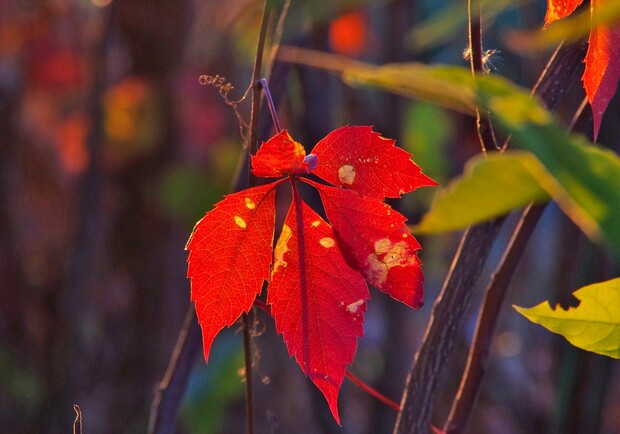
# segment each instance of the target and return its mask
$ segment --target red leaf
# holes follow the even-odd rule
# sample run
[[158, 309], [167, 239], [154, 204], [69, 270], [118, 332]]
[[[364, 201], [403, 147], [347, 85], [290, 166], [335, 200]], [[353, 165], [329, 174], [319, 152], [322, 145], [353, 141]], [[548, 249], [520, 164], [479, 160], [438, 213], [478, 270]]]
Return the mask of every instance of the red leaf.
[[289, 174], [305, 174], [309, 172], [308, 167], [308, 163], [304, 160], [306, 153], [303, 147], [300, 143], [294, 141], [286, 130], [283, 130], [263, 144], [259, 149], [256, 155], [251, 157], [253, 174], [260, 177], [279, 177]]
[[211, 345], [218, 332], [226, 326], [231, 326], [243, 312], [248, 312], [261, 289], [264, 280], [269, 280], [275, 220], [274, 200], [275, 196], [275, 186], [283, 181], [278, 181], [273, 183], [248, 189], [228, 196], [218, 204], [197, 223], [186, 247], [190, 252], [188, 258], [188, 276], [191, 280], [191, 300], [195, 302], [196, 311], [203, 335], [204, 358], [208, 361]]
[[331, 187], [309, 182], [318, 189], [329, 221], [333, 227], [341, 249], [348, 262], [354, 269], [359, 270], [369, 283], [410, 307], [417, 308], [422, 307], [423, 293], [423, 276], [420, 262], [416, 253], [421, 247], [405, 225], [406, 218], [386, 204], [378, 199], [362, 197], [346, 189]]
[[[596, 141], [600, 128], [602, 118], [610, 101], [616, 92], [620, 75], [620, 23], [611, 28], [602, 26], [592, 27], [590, 31], [588, 51], [585, 58], [585, 69], [582, 80], [593, 114], [593, 136]], [[554, 21], [569, 16], [584, 0], [548, 0], [548, 4], [544, 28]], [[593, 19], [596, 15], [599, 7], [604, 2], [614, 0], [591, 0], [590, 10]]]
[[548, 0], [548, 4], [545, 19], [545, 23], [543, 29], [547, 27], [550, 24], [557, 20], [564, 18], [572, 13], [584, 0]]
[[319, 215], [303, 202], [295, 190], [293, 198], [274, 252], [274, 262], [271, 282], [268, 289], [268, 302], [272, 307], [272, 312], [278, 332], [283, 335], [289, 354], [295, 357], [302, 370], [324, 394], [335, 419], [339, 423], [337, 404], [338, 393], [344, 377], [346, 365], [352, 362], [357, 347], [357, 338], [363, 334], [363, 315], [369, 295], [366, 284], [359, 274], [348, 267], [338, 248], [332, 229]]
[[[615, 94], [620, 76], [620, 24], [610, 28], [601, 26], [591, 29], [588, 49], [585, 60], [586, 67], [582, 78], [588, 99], [592, 109], [594, 128], [594, 137], [596, 141], [600, 128], [602, 118], [610, 101]], [[602, 0], [592, 0], [592, 14], [596, 14], [596, 9]]]
[[346, 126], [331, 132], [314, 147], [313, 152], [318, 158], [318, 165], [313, 173], [330, 183], [337, 186], [345, 186], [363, 195], [382, 199], [386, 197], [398, 197], [419, 187], [437, 185], [434, 181], [423, 174], [421, 170], [411, 159], [411, 154], [395, 146], [393, 140], [385, 138], [373, 131], [371, 126]]

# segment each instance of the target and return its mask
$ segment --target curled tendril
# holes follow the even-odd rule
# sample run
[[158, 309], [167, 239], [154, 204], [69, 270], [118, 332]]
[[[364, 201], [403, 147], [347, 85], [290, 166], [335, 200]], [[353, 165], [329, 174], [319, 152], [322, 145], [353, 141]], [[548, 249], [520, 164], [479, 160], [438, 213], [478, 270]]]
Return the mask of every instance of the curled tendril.
[[251, 86], [248, 87], [242, 97], [238, 100], [232, 100], [228, 98], [228, 94], [235, 88], [225, 77], [217, 75], [214, 76], [210, 75], [201, 75], [199, 78], [199, 84], [216, 87], [223, 98], [226, 104], [232, 108], [239, 122], [240, 135], [245, 141], [246, 137], [246, 132], [249, 127], [248, 123], [238, 110], [237, 106], [245, 100], [251, 87]]

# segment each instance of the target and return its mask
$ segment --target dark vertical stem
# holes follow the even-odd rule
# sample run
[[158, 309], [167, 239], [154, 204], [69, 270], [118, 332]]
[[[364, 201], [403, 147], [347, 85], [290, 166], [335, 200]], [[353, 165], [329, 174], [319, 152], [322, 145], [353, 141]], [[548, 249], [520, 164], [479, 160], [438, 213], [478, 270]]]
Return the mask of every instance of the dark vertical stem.
[[411, 370], [408, 375], [401, 403], [402, 410], [398, 417], [393, 434], [418, 433], [428, 433], [430, 426], [430, 418], [438, 388], [441, 382], [443, 372], [453, 352], [457, 334], [460, 329], [472, 297], [472, 288], [477, 280], [490, 251], [493, 242], [504, 220], [503, 218], [468, 228], [464, 234], [440, 294], [433, 308], [430, 321], [421, 346], [417, 353]]
[[[270, 0], [265, 0], [258, 38], [256, 55], [254, 65], [252, 77], [252, 98], [250, 120], [250, 129], [248, 151], [250, 155], [255, 154], [258, 148], [257, 138], [261, 101], [261, 93], [262, 87], [260, 81], [264, 48], [271, 7]], [[247, 434], [254, 434], [253, 378], [252, 371], [253, 368], [250, 327], [247, 313], [242, 314], [243, 339], [245, 371]], [[252, 174], [248, 164], [248, 186], [254, 186], [256, 183], [256, 179]]]
[[[496, 221], [469, 228], [464, 235], [441, 293], [436, 303], [421, 347], [417, 353], [407, 381], [401, 405], [402, 409], [396, 424], [394, 433], [427, 433], [430, 427], [430, 417], [436, 393], [445, 365], [451, 356], [456, 334], [454, 328], [460, 326], [464, 317], [464, 313], [471, 299], [471, 285], [476, 279], [488, 252], [490, 245], [496, 234]], [[548, 64], [535, 88], [537, 94], [550, 109], [555, 109], [561, 98], [579, 75], [579, 70], [585, 47], [582, 43], [560, 48]]]
[[[545, 206], [531, 206], [522, 212], [520, 221], [513, 231], [512, 238], [488, 287], [478, 316], [475, 334], [459, 389], [448, 418], [444, 425], [444, 432], [459, 433], [465, 430], [479, 394], [488, 361], [489, 348], [508, 285], [525, 248], [526, 244], [542, 214]], [[578, 74], [572, 66], [581, 59], [579, 46], [560, 47], [555, 51], [531, 93], [539, 95], [550, 110], [555, 110], [561, 97], [568, 89]], [[575, 117], [579, 115], [583, 109], [582, 105], [577, 110]], [[559, 77], [555, 75], [560, 70], [564, 76]], [[568, 129], [572, 129], [574, 119]], [[565, 55], [572, 52], [571, 56]], [[550, 81], [554, 86], [549, 86]]]
[[[175, 418], [182, 394], [186, 387], [193, 362], [200, 346], [200, 329], [196, 319], [194, 307], [189, 306], [186, 316], [186, 321], [180, 332], [166, 373], [156, 392], [151, 408], [151, 423], [149, 427], [149, 433], [165, 433], [170, 432], [167, 423]], [[252, 79], [252, 101], [250, 127], [250, 133], [248, 137], [248, 146], [249, 152], [256, 148], [260, 107], [260, 96], [261, 88], [259, 80], [268, 21], [271, 8], [270, 1], [266, 0], [257, 44], [257, 50]], [[243, 313], [242, 320], [246, 377], [246, 394], [248, 421], [248, 433], [254, 433], [253, 414], [251, 330], [247, 315]], [[255, 184], [256, 180], [249, 172], [247, 177], [242, 176], [244, 171], [238, 170], [232, 188], [235, 192]], [[246, 153], [242, 159], [249, 160]]]
[[528, 242], [544, 210], [544, 205], [535, 206], [531, 205], [523, 211], [520, 220], [514, 231], [513, 235], [487, 290], [478, 317], [474, 341], [471, 346], [463, 378], [448, 418], [443, 429], [446, 433], [460, 433], [464, 431], [477, 399], [488, 362], [489, 349], [502, 304], [511, 279]]
[[[468, 0], [468, 19], [469, 23], [468, 34], [470, 54], [470, 63], [472, 74], [485, 72], [483, 47], [482, 40], [482, 21], [480, 1], [476, 0], [475, 15], [472, 9], [472, 0]], [[476, 109], [476, 129], [483, 153], [490, 149], [499, 149], [488, 112], [482, 113]]]

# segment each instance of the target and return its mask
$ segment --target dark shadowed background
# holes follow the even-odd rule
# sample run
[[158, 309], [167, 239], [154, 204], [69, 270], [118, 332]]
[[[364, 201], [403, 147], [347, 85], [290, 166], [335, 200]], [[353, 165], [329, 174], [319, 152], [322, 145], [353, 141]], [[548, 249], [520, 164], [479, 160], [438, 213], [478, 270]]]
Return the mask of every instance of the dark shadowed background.
[[[213, 87], [199, 84], [200, 74], [221, 75], [235, 87], [228, 98], [241, 98], [250, 81], [262, 1], [129, 0], [0, 0], [0, 433], [72, 433], [73, 403], [81, 406], [85, 434], [146, 432], [153, 392], [164, 373], [190, 301], [184, 246], [195, 222], [229, 190], [243, 145], [237, 116]], [[492, 348], [490, 370], [470, 426], [471, 433], [620, 433], [620, 367], [610, 359], [581, 351], [516, 314], [508, 304], [531, 306], [549, 298], [570, 305], [572, 291], [611, 273], [607, 260], [554, 205], [546, 212], [517, 273]], [[283, 126], [309, 149], [332, 129], [347, 124], [370, 125], [408, 150], [426, 173], [442, 184], [461, 171], [466, 160], [480, 151], [473, 119], [426, 104], [368, 89], [346, 87], [336, 75], [299, 65], [274, 62], [270, 82]], [[466, 12], [464, 1], [400, 0], [291, 2], [281, 43], [340, 54], [376, 64], [408, 60], [465, 65], [462, 54], [467, 43]], [[396, 413], [345, 380], [339, 400], [343, 429], [335, 425], [323, 398], [288, 355], [271, 319], [261, 311], [254, 313], [257, 433], [391, 433]], [[398, 403], [406, 376], [459, 239], [460, 233], [420, 238], [426, 279], [426, 306], [415, 312], [373, 289], [362, 340], [350, 371]], [[199, 352], [179, 413], [177, 433], [243, 433], [245, 426], [242, 343], [238, 327], [233, 327], [216, 338], [208, 367]], [[485, 48], [500, 51], [490, 57], [490, 70], [531, 88], [550, 55], [517, 52], [504, 44], [507, 29], [542, 27], [546, 1], [483, 1]], [[477, 313], [472, 309], [439, 401], [434, 423], [442, 426], [461, 374]], [[429, 208], [433, 193], [429, 188], [393, 202], [413, 223]], [[578, 82], [559, 111], [568, 120], [584, 95]], [[620, 149], [617, 124], [604, 122], [599, 142]], [[606, 120], [620, 117], [618, 96], [608, 108]], [[267, 116], [263, 116], [260, 141], [274, 133]], [[481, 290], [502, 250], [496, 250], [479, 286]], [[238, 104], [238, 115], [249, 121], [249, 102]], [[273, 17], [268, 44], [272, 43], [277, 16]]]

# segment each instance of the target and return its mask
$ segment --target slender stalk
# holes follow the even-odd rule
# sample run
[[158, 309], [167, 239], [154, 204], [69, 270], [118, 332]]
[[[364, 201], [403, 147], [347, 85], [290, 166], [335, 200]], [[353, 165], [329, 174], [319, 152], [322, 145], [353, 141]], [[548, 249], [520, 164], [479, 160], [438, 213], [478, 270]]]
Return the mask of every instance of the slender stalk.
[[[261, 94], [262, 86], [260, 80], [264, 50], [269, 18], [271, 10], [271, 4], [270, 0], [265, 0], [257, 44], [257, 48], [252, 76], [252, 96], [250, 120], [250, 128], [248, 152], [250, 156], [257, 153], [258, 143], [257, 137], [261, 103]], [[251, 337], [248, 314], [244, 313], [242, 317], [245, 375], [246, 414], [247, 430], [247, 434], [254, 434], [253, 376], [252, 373], [253, 365], [252, 360]], [[248, 187], [255, 186], [257, 181], [251, 172], [249, 164], [248, 166]]]
[[[193, 363], [201, 343], [200, 329], [196, 319], [194, 307], [189, 305], [184, 324], [180, 332], [166, 372], [156, 391], [152, 405], [148, 433], [153, 434], [165, 433], [174, 431], [174, 422], [182, 394], [186, 387]], [[252, 101], [248, 152], [255, 152], [256, 147], [259, 116], [261, 87], [259, 81], [266, 36], [268, 20], [271, 8], [270, 0], [266, 0], [264, 5], [263, 14], [257, 45], [257, 49], [252, 78]], [[242, 318], [246, 367], [246, 400], [248, 404], [247, 433], [254, 433], [252, 390], [252, 367], [250, 331], [246, 313]], [[235, 175], [232, 189], [236, 191], [248, 187], [242, 179], [242, 171], [238, 170]], [[247, 184], [251, 185], [257, 182], [250, 173], [247, 178]], [[249, 160], [246, 153], [240, 160]]]
[[[487, 223], [468, 229], [464, 235], [454, 261], [435, 306], [422, 344], [415, 357], [414, 363], [408, 376], [401, 404], [403, 409], [396, 422], [394, 433], [427, 433], [430, 426], [430, 417], [434, 404], [434, 400], [446, 365], [452, 354], [456, 334], [453, 327], [461, 327], [464, 312], [469, 304], [471, 297], [471, 286], [458, 281], [474, 282], [488, 253], [479, 249], [494, 241], [495, 233], [488, 241], [488, 225], [492, 225], [497, 221]], [[536, 86], [536, 93], [550, 110], [557, 108], [559, 101], [579, 75], [582, 67], [581, 62], [585, 53], [586, 46], [583, 42], [559, 48], [543, 72], [543, 75]], [[467, 265], [472, 260], [471, 255], [479, 256], [473, 264]], [[455, 307], [451, 313], [450, 307]]]
[[[482, 40], [482, 21], [480, 0], [476, 0], [476, 16], [472, 15], [472, 0], [468, 0], [468, 23], [469, 21], [468, 32], [470, 61], [470, 65], [473, 75], [478, 72], [485, 72], [485, 67], [483, 57], [484, 56]], [[487, 112], [482, 115], [478, 109], [476, 111], [476, 129], [483, 153], [490, 149], [500, 150], [494, 132], [489, 113]]]
[[347, 370], [345, 374], [347, 378], [361, 389], [375, 398], [387, 406], [390, 407], [400, 413], [401, 409], [398, 403], [395, 402], [368, 385], [360, 379], [353, 374]]
[[460, 433], [464, 431], [477, 399], [480, 390], [480, 386], [488, 364], [489, 350], [501, 307], [511, 279], [528, 242], [544, 210], [544, 205], [535, 206], [531, 205], [523, 211], [520, 220], [513, 233], [512, 238], [488, 287], [479, 314], [475, 334], [475, 338], [470, 350], [463, 378], [449, 416], [442, 430], [447, 433]]
[[[476, 403], [486, 370], [492, 338], [510, 280], [522, 255], [526, 245], [542, 214], [545, 206], [530, 206], [523, 211], [519, 222], [515, 228], [510, 241], [487, 289], [483, 303], [479, 312], [474, 339], [468, 357], [466, 366], [458, 392], [443, 430], [448, 433], [459, 433], [465, 430], [470, 416]], [[581, 58], [579, 46], [564, 47], [560, 43], [531, 93], [540, 95], [551, 111], [556, 109], [561, 96], [566, 92], [579, 71], [574, 71], [569, 67]], [[554, 78], [558, 70], [568, 75], [561, 78], [562, 87], [556, 84], [550, 87], [548, 83]], [[584, 107], [582, 102], [568, 128], [569, 132]], [[566, 50], [570, 50], [571, 56], [566, 56]]]
[[260, 84], [264, 92], [268, 105], [272, 119], [273, 123], [277, 133], [281, 132], [281, 128], [277, 114], [275, 106], [269, 87], [267, 80], [264, 78], [260, 78]]

